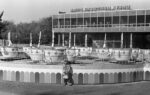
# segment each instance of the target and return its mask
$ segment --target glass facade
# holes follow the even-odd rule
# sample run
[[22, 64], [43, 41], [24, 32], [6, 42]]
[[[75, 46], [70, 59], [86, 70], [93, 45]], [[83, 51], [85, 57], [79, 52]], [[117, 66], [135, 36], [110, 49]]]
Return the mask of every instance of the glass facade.
[[[53, 29], [66, 28], [70, 28], [68, 29], [75, 28], [85, 28], [92, 27], [98, 30], [96, 31], [99, 32], [99, 31], [98, 27], [102, 27], [102, 28], [106, 27], [112, 28], [110, 27], [114, 28], [118, 27], [120, 28], [124, 27], [123, 28], [127, 27], [125, 28], [131, 27], [136, 28], [134, 27], [150, 26], [150, 10], [131, 10], [127, 11], [128, 10], [124, 11], [113, 11], [107, 12], [109, 11], [103, 12], [98, 12], [92, 13], [94, 12], [84, 13], [85, 12], [81, 13], [67, 14], [62, 14], [53, 16]], [[79, 32], [81, 31], [77, 31], [75, 32]], [[134, 31], [135, 30], [131, 31], [134, 32]], [[87, 31], [82, 31], [85, 32]], [[91, 30], [90, 32], [92, 32]]]

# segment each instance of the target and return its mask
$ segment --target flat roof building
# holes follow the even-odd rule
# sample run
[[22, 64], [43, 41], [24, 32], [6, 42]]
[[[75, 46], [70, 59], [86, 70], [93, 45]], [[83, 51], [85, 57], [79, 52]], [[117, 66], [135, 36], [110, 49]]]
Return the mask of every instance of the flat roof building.
[[[150, 48], [150, 45], [148, 45], [150, 42], [150, 10], [134, 10], [130, 9], [124, 10], [113, 10], [107, 9], [109, 10], [98, 11], [78, 12], [66, 13], [55, 15], [53, 15], [53, 30], [56, 36], [55, 44], [62, 45], [64, 46], [65, 44], [69, 46], [75, 45], [86, 46], [92, 46], [101, 47], [104, 42], [105, 39], [107, 43], [107, 47], [113, 48], [111, 47], [118, 48], [119, 48], [122, 42], [122, 47], [125, 48], [133, 47], [136, 48]], [[79, 38], [83, 40], [78, 41]], [[78, 11], [82, 11], [80, 10], [75, 10]], [[66, 43], [64, 42], [67, 41]], [[100, 45], [95, 45], [98, 44]]]

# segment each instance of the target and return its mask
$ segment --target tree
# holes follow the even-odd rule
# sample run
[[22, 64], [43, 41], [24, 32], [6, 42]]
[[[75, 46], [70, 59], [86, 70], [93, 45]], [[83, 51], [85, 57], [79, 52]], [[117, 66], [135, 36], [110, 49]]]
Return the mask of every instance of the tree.
[[44, 19], [40, 20], [39, 25], [40, 23], [40, 29], [42, 32], [42, 36], [41, 43], [44, 44], [49, 44], [53, 41], [51, 40], [52, 38], [52, 17], [47, 17], [49, 18], [42, 18]]
[[32, 40], [33, 44], [37, 44], [38, 42], [39, 34], [40, 30], [42, 32], [41, 43], [42, 44], [49, 44], [51, 43], [52, 35], [52, 17], [46, 17], [48, 18], [44, 18], [38, 21], [33, 21], [30, 23], [24, 23], [14, 24], [14, 22], [6, 21], [0, 22], [0, 38], [7, 39], [7, 34], [10, 30], [11, 34], [11, 39], [13, 43], [24, 44], [29, 44], [30, 40], [30, 33], [32, 33]]
[[4, 13], [4, 10], [0, 15], [0, 39], [4, 38], [2, 37], [2, 33], [5, 32], [7, 24], [8, 23], [2, 22], [2, 17]]

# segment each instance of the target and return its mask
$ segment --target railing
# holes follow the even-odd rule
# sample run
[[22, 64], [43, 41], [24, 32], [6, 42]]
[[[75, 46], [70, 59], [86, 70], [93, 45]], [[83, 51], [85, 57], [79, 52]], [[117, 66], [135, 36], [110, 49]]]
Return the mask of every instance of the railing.
[[131, 24], [93, 24], [79, 25], [54, 25], [53, 28], [71, 28], [84, 27], [135, 27], [146, 26], [150, 26], [150, 23], [133, 23]]
[[[121, 42], [121, 40], [107, 40], [106, 42], [106, 46], [110, 48], [120, 48]], [[104, 40], [94, 40], [93, 43], [93, 47], [98, 48], [103, 48], [104, 42]]]

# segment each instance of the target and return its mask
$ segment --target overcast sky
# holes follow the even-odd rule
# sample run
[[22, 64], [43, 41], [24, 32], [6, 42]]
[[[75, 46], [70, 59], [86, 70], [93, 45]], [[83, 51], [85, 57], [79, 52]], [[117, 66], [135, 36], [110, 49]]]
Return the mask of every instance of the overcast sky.
[[129, 5], [134, 9], [150, 9], [150, 0], [0, 0], [0, 12], [4, 10], [4, 14], [3, 18], [4, 20], [8, 20], [12, 21], [16, 23], [23, 22], [30, 22], [34, 20], [35, 21], [40, 19], [44, 17], [47, 17], [51, 15], [58, 14], [58, 11], [64, 11], [68, 12], [71, 10], [69, 9], [75, 8], [98, 7], [106, 6]]

